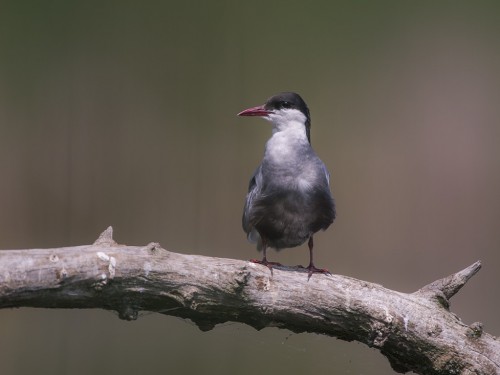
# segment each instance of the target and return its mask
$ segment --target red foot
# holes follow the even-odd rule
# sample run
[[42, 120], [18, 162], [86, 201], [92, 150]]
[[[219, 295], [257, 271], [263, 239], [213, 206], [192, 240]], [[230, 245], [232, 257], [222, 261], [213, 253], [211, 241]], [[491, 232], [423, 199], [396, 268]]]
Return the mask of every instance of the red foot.
[[308, 271], [308, 280], [311, 278], [312, 274], [317, 273], [321, 273], [327, 275], [332, 276], [331, 272], [327, 269], [319, 268], [315, 267], [314, 264], [310, 264], [308, 267], [304, 267], [301, 265], [297, 266], [300, 268], [309, 270]]
[[263, 265], [267, 267], [268, 267], [271, 272], [271, 275], [273, 275], [273, 266], [282, 266], [280, 263], [276, 262], [270, 262], [266, 260], [265, 258], [261, 260], [255, 259], [251, 259], [250, 262]]

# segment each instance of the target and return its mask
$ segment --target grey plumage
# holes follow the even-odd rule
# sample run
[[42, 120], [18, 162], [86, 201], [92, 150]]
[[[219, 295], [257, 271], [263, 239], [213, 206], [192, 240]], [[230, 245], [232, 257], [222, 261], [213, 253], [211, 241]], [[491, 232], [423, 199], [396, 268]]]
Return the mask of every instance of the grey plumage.
[[282, 93], [272, 97], [262, 106], [251, 108], [240, 113], [241, 116], [261, 116], [273, 123], [273, 134], [266, 144], [264, 156], [262, 162], [256, 170], [250, 181], [243, 214], [242, 223], [249, 240], [257, 243], [258, 250], [264, 250], [264, 259], [260, 262], [269, 266], [266, 256], [266, 247], [271, 247], [277, 250], [299, 246], [309, 240], [311, 260], [308, 268], [310, 273], [327, 271], [315, 268], [312, 259], [312, 235], [318, 231], [327, 229], [335, 218], [335, 207], [329, 184], [329, 175], [325, 166], [313, 150], [310, 143], [310, 115], [306, 104], [297, 93]]

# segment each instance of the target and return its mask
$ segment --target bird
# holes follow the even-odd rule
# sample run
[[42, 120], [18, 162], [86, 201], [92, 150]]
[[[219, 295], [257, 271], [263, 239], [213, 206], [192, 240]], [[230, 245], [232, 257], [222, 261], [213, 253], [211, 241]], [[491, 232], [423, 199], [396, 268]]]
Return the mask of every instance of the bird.
[[257, 249], [263, 252], [263, 259], [251, 261], [271, 268], [281, 264], [268, 261], [266, 251], [268, 247], [278, 250], [296, 247], [308, 242], [309, 254], [308, 279], [315, 273], [330, 274], [328, 270], [315, 267], [313, 259], [313, 235], [320, 230], [325, 230], [334, 222], [336, 215], [335, 202], [330, 189], [330, 175], [325, 165], [312, 148], [310, 139], [311, 119], [308, 107], [299, 94], [292, 92], [282, 92], [271, 97], [262, 105], [243, 110], [237, 116], [258, 116], [272, 123], [272, 135], [266, 144], [263, 158], [250, 180], [242, 217], [242, 225], [249, 241], [257, 244]]

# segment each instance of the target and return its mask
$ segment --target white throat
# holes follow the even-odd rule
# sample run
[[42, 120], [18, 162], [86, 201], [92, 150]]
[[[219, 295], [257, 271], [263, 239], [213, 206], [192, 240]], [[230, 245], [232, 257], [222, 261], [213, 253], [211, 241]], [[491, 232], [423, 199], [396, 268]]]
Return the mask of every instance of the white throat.
[[266, 119], [273, 123], [273, 134], [266, 144], [266, 155], [275, 163], [280, 164], [289, 162], [293, 160], [297, 157], [297, 151], [305, 145], [309, 148], [309, 142], [307, 136], [305, 123], [307, 119], [300, 111], [293, 109], [283, 109], [266, 116]]

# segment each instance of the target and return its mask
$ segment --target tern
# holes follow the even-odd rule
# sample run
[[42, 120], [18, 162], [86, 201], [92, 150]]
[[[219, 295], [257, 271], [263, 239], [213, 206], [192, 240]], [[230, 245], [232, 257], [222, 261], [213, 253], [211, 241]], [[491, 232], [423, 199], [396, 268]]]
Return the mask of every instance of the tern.
[[320, 230], [326, 230], [333, 222], [336, 216], [335, 204], [330, 189], [329, 174], [324, 164], [311, 147], [310, 136], [311, 121], [309, 109], [304, 101], [297, 93], [283, 92], [269, 98], [263, 105], [249, 108], [239, 113], [238, 116], [258, 116], [272, 123], [272, 135], [266, 144], [263, 160], [251, 177], [242, 218], [242, 225], [249, 241], [257, 244], [257, 249], [263, 251], [263, 260], [251, 260], [271, 268], [280, 263], [268, 262], [266, 252], [268, 246], [277, 250], [296, 247], [308, 242], [310, 260], [307, 268], [310, 278], [313, 273], [322, 273], [329, 274], [328, 270], [315, 267], [313, 260], [313, 235]]

